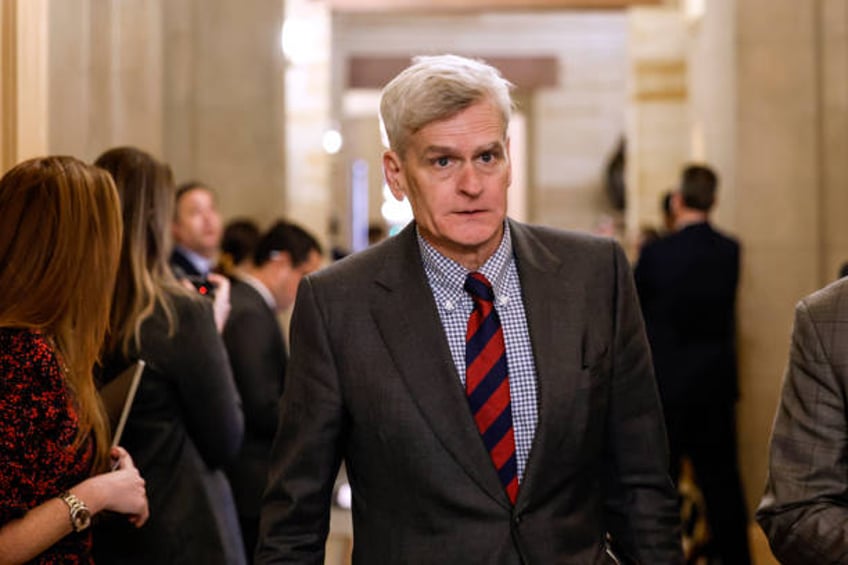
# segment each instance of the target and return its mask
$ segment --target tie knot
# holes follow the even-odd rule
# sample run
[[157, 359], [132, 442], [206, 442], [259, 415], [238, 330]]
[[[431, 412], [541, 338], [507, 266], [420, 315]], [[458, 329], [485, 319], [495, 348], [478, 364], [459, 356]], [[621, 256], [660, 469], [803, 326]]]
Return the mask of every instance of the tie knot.
[[464, 286], [464, 289], [476, 299], [481, 299], [488, 302], [494, 302], [494, 292], [491, 284], [485, 276], [478, 272], [468, 273]]

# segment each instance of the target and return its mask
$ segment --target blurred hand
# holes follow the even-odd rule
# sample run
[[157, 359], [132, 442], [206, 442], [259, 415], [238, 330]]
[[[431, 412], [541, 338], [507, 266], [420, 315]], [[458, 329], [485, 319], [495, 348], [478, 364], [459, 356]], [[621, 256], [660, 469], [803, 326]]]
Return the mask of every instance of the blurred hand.
[[215, 294], [213, 304], [213, 309], [216, 325], [220, 333], [224, 327], [230, 311], [230, 282], [228, 278], [216, 273], [209, 273], [207, 277], [210, 282], [215, 286]]

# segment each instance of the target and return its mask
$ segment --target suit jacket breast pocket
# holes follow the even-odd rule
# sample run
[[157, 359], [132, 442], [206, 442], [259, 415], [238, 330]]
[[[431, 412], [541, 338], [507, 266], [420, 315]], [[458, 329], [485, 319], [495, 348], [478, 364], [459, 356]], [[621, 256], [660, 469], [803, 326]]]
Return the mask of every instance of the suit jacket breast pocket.
[[556, 432], [560, 438], [559, 445], [562, 456], [567, 464], [580, 468], [595, 461], [601, 454], [603, 448], [605, 424], [609, 392], [608, 371], [604, 370], [603, 363], [592, 367], [577, 369], [565, 373], [559, 390], [548, 392], [551, 413], [557, 414]]

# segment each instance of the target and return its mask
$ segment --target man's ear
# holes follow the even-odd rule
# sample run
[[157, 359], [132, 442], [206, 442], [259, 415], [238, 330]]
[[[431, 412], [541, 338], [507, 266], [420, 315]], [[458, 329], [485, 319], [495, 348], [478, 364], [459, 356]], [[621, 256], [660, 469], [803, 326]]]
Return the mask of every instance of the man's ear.
[[292, 268], [293, 264], [291, 254], [287, 251], [274, 251], [270, 259], [276, 266], [283, 268]]
[[507, 173], [507, 187], [510, 187], [512, 182], [512, 163], [510, 145], [510, 138], [511, 137], [507, 136], [505, 141], [505, 145], [507, 160], [507, 166], [508, 168]]
[[393, 195], [398, 201], [402, 201], [405, 196], [405, 189], [402, 185], [403, 176], [402, 171], [403, 166], [399, 156], [395, 151], [389, 150], [383, 153], [383, 170], [385, 179]]
[[671, 205], [671, 210], [673, 214], [677, 215], [684, 206], [682, 194], [679, 189], [672, 192]]

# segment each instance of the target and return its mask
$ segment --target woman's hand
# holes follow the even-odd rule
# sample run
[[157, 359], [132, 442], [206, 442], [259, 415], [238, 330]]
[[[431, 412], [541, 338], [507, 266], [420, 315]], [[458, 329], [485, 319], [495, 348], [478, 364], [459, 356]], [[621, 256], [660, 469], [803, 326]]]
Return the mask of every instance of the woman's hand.
[[110, 453], [114, 460], [113, 471], [91, 477], [72, 490], [85, 502], [94, 513], [106, 510], [128, 515], [131, 523], [137, 527], [143, 526], [149, 515], [149, 510], [144, 479], [140, 475], [127, 451], [120, 447], [113, 447]]

